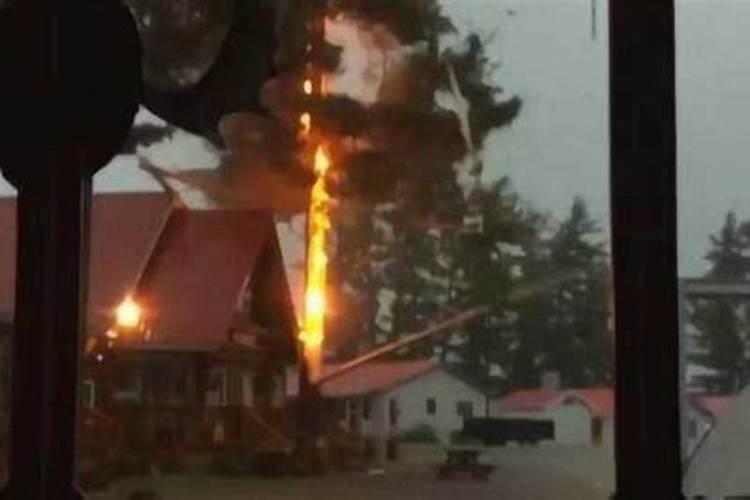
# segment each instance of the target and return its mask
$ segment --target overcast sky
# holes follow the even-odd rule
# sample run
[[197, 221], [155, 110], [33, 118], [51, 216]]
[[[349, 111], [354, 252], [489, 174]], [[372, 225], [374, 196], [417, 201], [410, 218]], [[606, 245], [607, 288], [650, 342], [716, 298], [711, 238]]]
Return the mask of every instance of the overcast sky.
[[[563, 215], [573, 195], [580, 194], [588, 201], [595, 215], [606, 221], [608, 214], [608, 101], [606, 0], [596, 0], [598, 40], [591, 40], [592, 0], [443, 0], [462, 28], [488, 33], [499, 30], [491, 51], [504, 64], [496, 78], [510, 91], [524, 98], [524, 107], [514, 126], [497, 134], [485, 153], [495, 175], [509, 174], [519, 192], [540, 207]], [[742, 218], [750, 218], [750, 126], [750, 29], [750, 3], [745, 0], [677, 0], [678, 186], [680, 275], [695, 276], [706, 271], [705, 254], [709, 234], [717, 230], [727, 210], [735, 210]]]
[[[563, 218], [575, 194], [585, 197], [593, 214], [606, 225], [608, 214], [608, 105], [606, 0], [595, 0], [597, 38], [592, 38], [592, 0], [443, 0], [446, 10], [462, 32], [475, 31], [492, 38], [488, 53], [502, 65], [493, 77], [511, 94], [519, 95], [525, 104], [514, 125], [492, 136], [484, 154], [488, 178], [509, 175], [520, 194], [541, 209]], [[750, 219], [750, 170], [745, 160], [750, 156], [750, 140], [747, 123], [750, 115], [750, 31], [745, 28], [750, 20], [750, 3], [745, 0], [678, 0], [678, 105], [680, 274], [695, 275], [705, 271], [704, 256], [708, 235], [720, 226], [725, 212], [731, 209]], [[197, 139], [182, 133], [170, 143], [153, 148], [151, 155], [164, 168], [215, 167], [216, 160]], [[158, 189], [157, 185], [136, 168], [132, 158], [118, 158], [94, 179], [97, 191]], [[347, 62], [351, 70], [346, 81], [354, 81], [366, 65], [357, 64], [356, 55]], [[0, 191], [9, 192], [9, 186], [0, 184]]]

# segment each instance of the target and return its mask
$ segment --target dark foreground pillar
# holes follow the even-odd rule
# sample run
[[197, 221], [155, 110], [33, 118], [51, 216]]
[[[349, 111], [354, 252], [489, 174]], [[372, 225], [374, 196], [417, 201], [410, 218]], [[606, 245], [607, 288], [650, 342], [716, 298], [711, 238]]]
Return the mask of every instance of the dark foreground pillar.
[[92, 175], [112, 158], [126, 136], [137, 108], [140, 91], [140, 52], [137, 34], [128, 12], [114, 0], [25, 1], [0, 9], [0, 106], [6, 126], [0, 136], [0, 165], [3, 174], [18, 190], [18, 233], [15, 320], [13, 347], [11, 432], [9, 462], [9, 482], [1, 497], [16, 500], [68, 500], [82, 497], [74, 485], [75, 442], [79, 353], [85, 333], [89, 211]]

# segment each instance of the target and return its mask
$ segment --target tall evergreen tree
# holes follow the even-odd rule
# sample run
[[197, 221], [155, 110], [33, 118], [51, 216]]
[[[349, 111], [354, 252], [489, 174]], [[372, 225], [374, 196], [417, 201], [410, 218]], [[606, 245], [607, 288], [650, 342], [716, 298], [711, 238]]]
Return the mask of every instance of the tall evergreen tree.
[[749, 247], [747, 233], [747, 226], [743, 227], [739, 224], [735, 213], [730, 211], [726, 214], [723, 226], [717, 234], [709, 235], [711, 246], [705, 257], [711, 266], [706, 277], [714, 280], [729, 281], [740, 281], [745, 279], [750, 268], [750, 260], [745, 254]]
[[563, 221], [547, 245], [548, 255], [546, 259], [536, 258], [530, 267], [536, 272], [551, 276], [560, 275], [562, 279], [529, 301], [521, 308], [519, 321], [521, 343], [515, 367], [519, 385], [536, 385], [544, 372], [558, 372], [562, 386], [570, 387], [586, 387], [611, 383], [612, 373], [613, 340], [609, 326], [609, 292], [610, 286], [608, 261], [600, 229], [590, 216], [584, 200], [576, 198], [573, 203], [568, 218]]
[[721, 394], [732, 394], [742, 388], [747, 383], [748, 363], [745, 351], [745, 325], [739, 313], [737, 300], [722, 298], [702, 301], [696, 304], [690, 319], [697, 332], [694, 338], [695, 344], [694, 351], [689, 354], [688, 361], [709, 370], [695, 377], [693, 384], [706, 392]]
[[[698, 388], [715, 393], [734, 393], [747, 383], [748, 361], [746, 354], [747, 334], [747, 322], [742, 313], [743, 304], [738, 298], [723, 298], [697, 299], [691, 303], [690, 321], [695, 330], [693, 337], [694, 347], [688, 354], [688, 361], [704, 369], [705, 373], [698, 375], [693, 382]], [[748, 268], [750, 262], [745, 254], [750, 245], [746, 236], [746, 229], [739, 224], [736, 215], [730, 211], [726, 216], [722, 227], [717, 233], [710, 236], [710, 248], [705, 257], [711, 266], [706, 275], [708, 279], [722, 281], [740, 281], [746, 279]]]
[[[537, 216], [523, 205], [519, 198], [511, 189], [507, 178], [486, 186], [477, 186], [469, 197], [467, 207], [467, 223], [460, 237], [459, 251], [455, 256], [455, 272], [460, 275], [459, 286], [454, 295], [455, 307], [462, 309], [484, 304], [490, 308], [487, 314], [468, 324], [462, 329], [462, 342], [455, 346], [448, 345], [447, 349], [458, 355], [455, 368], [468, 379], [489, 390], [491, 385], [503, 382], [496, 377], [503, 375], [509, 365], [518, 342], [515, 324], [518, 315], [515, 306], [509, 300], [514, 287], [526, 279], [522, 262], [537, 234]], [[500, 369], [500, 373], [493, 373], [493, 368]]]
[[[338, 246], [331, 266], [337, 269], [334, 288], [347, 296], [346, 304], [360, 304], [359, 311], [338, 311], [337, 329], [363, 332], [364, 345], [372, 345], [424, 327], [451, 308], [451, 289], [457, 281], [454, 273], [458, 236], [468, 204], [458, 183], [457, 166], [480, 151], [488, 134], [510, 123], [521, 108], [518, 98], [502, 100], [501, 90], [489, 82], [490, 63], [478, 36], [467, 36], [464, 45], [440, 52], [437, 36], [453, 29], [449, 20], [442, 15], [438, 2], [383, 2], [379, 0], [361, 0], [357, 2], [333, 2], [333, 7], [357, 23], [376, 23], [387, 30], [408, 51], [386, 71], [375, 103], [366, 106], [341, 96], [329, 96], [314, 104], [314, 113], [333, 136], [352, 137], [365, 148], [341, 148], [336, 162], [342, 179], [334, 188], [341, 200], [355, 200], [370, 217], [359, 218], [361, 229], [345, 221], [352, 220], [350, 204], [335, 212], [333, 226]], [[352, 253], [369, 259], [370, 279], [363, 280], [347, 271]], [[443, 107], [440, 94], [468, 102], [468, 111]], [[426, 344], [401, 353], [407, 356], [430, 356], [432, 347]], [[363, 310], [371, 319], [363, 321]]]
[[[538, 387], [546, 366], [549, 325], [549, 319], [553, 314], [553, 300], [554, 290], [549, 287], [545, 287], [516, 304], [516, 320], [514, 326], [516, 337], [511, 347], [511, 359], [507, 366], [508, 378], [507, 385], [514, 388], [529, 388]], [[549, 241], [545, 240], [538, 231], [524, 253], [522, 260], [524, 279], [530, 282], [541, 282], [561, 271], [554, 270], [550, 260]], [[546, 227], [547, 220], [542, 227]]]

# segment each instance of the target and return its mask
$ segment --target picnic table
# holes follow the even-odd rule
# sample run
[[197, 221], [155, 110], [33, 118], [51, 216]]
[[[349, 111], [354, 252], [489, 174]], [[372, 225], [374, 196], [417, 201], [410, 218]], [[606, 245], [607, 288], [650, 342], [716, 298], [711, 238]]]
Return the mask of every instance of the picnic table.
[[482, 452], [481, 448], [462, 446], [460, 447], [449, 447], [445, 448], [446, 455], [445, 462], [438, 466], [437, 475], [438, 479], [454, 479], [462, 475], [467, 475], [473, 479], [487, 481], [490, 475], [495, 469], [494, 465], [480, 463], [479, 458]]

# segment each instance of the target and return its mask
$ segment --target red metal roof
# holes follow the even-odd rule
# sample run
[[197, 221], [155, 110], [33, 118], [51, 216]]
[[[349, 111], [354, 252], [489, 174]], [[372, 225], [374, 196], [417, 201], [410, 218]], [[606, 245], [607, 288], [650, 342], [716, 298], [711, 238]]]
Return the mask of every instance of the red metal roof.
[[93, 197], [89, 278], [89, 310], [92, 324], [105, 324], [109, 322], [113, 310], [133, 288], [154, 246], [171, 211], [171, 205], [169, 199], [161, 193], [119, 193], [117, 194], [98, 194]]
[[[160, 193], [107, 193], [93, 196], [89, 286], [89, 323], [92, 333], [100, 333], [111, 325], [113, 310], [126, 295], [135, 291], [136, 298], [145, 306], [152, 339], [147, 343], [140, 337], [122, 335], [117, 343], [123, 347], [184, 350], [217, 348], [227, 340], [239, 296], [248, 278], [252, 277], [256, 284], [260, 313], [290, 339], [294, 338], [296, 321], [290, 299], [272, 213], [262, 211], [240, 210], [189, 210], [172, 208], [168, 198]], [[0, 311], [13, 311], [15, 286], [16, 206], [14, 198], [0, 199], [0, 229], [7, 238], [0, 247]]]
[[603, 418], [612, 418], [615, 412], [614, 405], [614, 390], [607, 388], [591, 388], [587, 389], [575, 389], [574, 392], [582, 397], [589, 405], [594, 415]]
[[[373, 362], [366, 363], [325, 382], [321, 385], [321, 392], [325, 397], [337, 398], [357, 396], [389, 390], [414, 379], [438, 367], [435, 362], [427, 360], [411, 361]], [[327, 366], [325, 370], [333, 370], [336, 366]]]
[[696, 408], [710, 415], [715, 418], [720, 418], [729, 411], [734, 401], [734, 397], [726, 395], [715, 395], [691, 394], [688, 399]]
[[496, 404], [501, 408], [503, 412], [525, 412], [544, 411], [556, 403], [561, 396], [560, 391], [544, 389], [524, 389], [512, 392], [500, 399]]
[[548, 389], [526, 389], [515, 391], [497, 401], [496, 405], [502, 413], [543, 411], [553, 409], [571, 398], [579, 399], [587, 406], [593, 415], [603, 419], [614, 417], [614, 394], [612, 389], [606, 388], [581, 388], [577, 389], [556, 390]]
[[215, 349], [227, 341], [235, 310], [248, 277], [275, 234], [273, 216], [267, 212], [240, 210], [192, 210], [174, 209], [166, 224], [137, 288], [136, 299], [144, 308], [149, 333], [143, 336], [123, 336], [120, 342], [123, 347], [140, 347], [152, 349]]
[[[134, 284], [139, 271], [145, 262], [169, 212], [170, 203], [167, 197], [160, 193], [110, 193], [93, 196], [92, 213], [89, 287], [89, 318], [95, 324], [100, 324], [108, 318], [112, 310]], [[0, 203], [0, 230], [5, 237], [0, 247], [0, 310], [13, 311], [15, 302], [16, 198], [1, 198]]]

